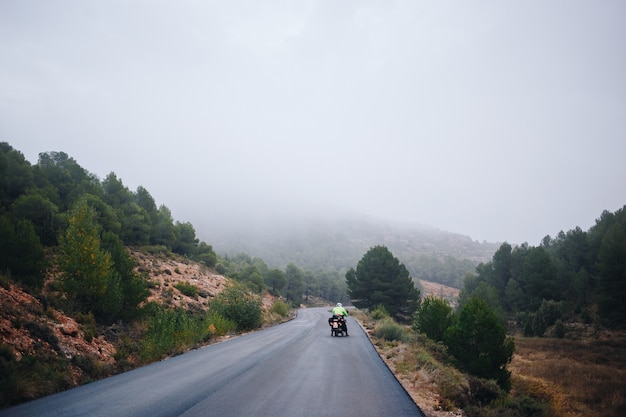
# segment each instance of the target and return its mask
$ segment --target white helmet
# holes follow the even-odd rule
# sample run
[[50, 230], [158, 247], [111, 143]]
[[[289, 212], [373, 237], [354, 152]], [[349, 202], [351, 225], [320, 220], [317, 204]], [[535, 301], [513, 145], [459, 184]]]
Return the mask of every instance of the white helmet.
[[338, 307], [342, 307], [342, 303], [338, 303], [336, 304]]

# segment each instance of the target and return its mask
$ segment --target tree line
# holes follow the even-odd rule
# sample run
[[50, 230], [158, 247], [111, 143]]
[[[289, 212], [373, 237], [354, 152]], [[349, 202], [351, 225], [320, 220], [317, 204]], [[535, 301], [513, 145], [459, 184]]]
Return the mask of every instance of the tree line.
[[489, 262], [480, 264], [476, 269], [476, 273], [467, 276], [460, 297], [461, 306], [474, 296], [479, 297], [487, 302], [503, 320], [514, 318], [526, 335], [542, 336], [549, 327], [558, 324], [557, 331], [562, 333], [564, 321], [577, 318], [589, 323], [599, 319], [604, 325], [613, 326], [621, 324], [626, 317], [626, 206], [613, 213], [605, 210], [587, 232], [578, 227], [567, 232], [560, 232], [556, 237], [546, 236], [538, 247], [523, 244], [514, 247], [507, 243], [503, 243]]
[[[116, 312], [129, 312], [128, 300], [142, 301], [137, 288], [121, 288], [113, 281], [127, 284], [137, 281], [127, 266], [131, 261], [125, 258], [123, 247], [144, 247], [156, 252], [172, 252], [202, 263], [244, 283], [254, 291], [261, 292], [267, 289], [278, 295], [283, 295], [295, 306], [312, 296], [336, 301], [345, 295], [345, 285], [338, 272], [309, 272], [291, 263], [283, 270], [268, 267], [264, 261], [242, 253], [231, 257], [218, 257], [210, 244], [199, 240], [192, 223], [175, 221], [169, 208], [162, 204], [158, 206], [148, 190], [142, 186], [131, 192], [113, 171], [102, 180], [82, 167], [65, 152], [40, 152], [37, 164], [31, 165], [22, 154], [5, 142], [0, 142], [0, 271], [26, 286], [35, 289], [43, 287], [46, 269], [46, 247], [68, 254], [78, 246], [78, 242], [72, 242], [78, 229], [72, 226], [71, 219], [77, 216], [81, 218], [83, 230], [87, 230], [98, 239], [98, 248], [92, 246], [95, 254], [102, 252], [101, 266], [111, 276], [109, 290], [127, 294], [126, 301], [107, 309], [110, 314], [109, 321], [118, 318]], [[69, 259], [62, 267], [71, 268]], [[94, 289], [98, 299], [103, 295]]]

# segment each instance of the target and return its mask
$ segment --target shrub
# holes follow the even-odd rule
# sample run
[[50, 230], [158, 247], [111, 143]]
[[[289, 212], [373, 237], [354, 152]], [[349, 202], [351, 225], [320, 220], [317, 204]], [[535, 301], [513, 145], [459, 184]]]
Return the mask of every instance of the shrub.
[[48, 343], [55, 351], [60, 352], [59, 341], [51, 328], [45, 324], [40, 323], [33, 321], [23, 323], [23, 327], [26, 328], [34, 339], [39, 339], [44, 342]]
[[184, 282], [180, 282], [175, 285], [175, 286], [183, 295], [194, 298], [197, 298], [199, 293], [198, 287], [194, 285]]
[[225, 289], [209, 302], [209, 307], [210, 311], [236, 323], [238, 330], [249, 330], [257, 328], [262, 324], [261, 304], [257, 298], [243, 290], [240, 286], [232, 286]]
[[424, 298], [416, 314], [414, 326], [416, 330], [424, 334], [431, 339], [435, 341], [442, 341], [444, 333], [454, 322], [454, 316], [452, 308], [444, 299], [433, 296], [429, 296]]
[[371, 312], [372, 319], [379, 320], [390, 317], [390, 315], [386, 309], [383, 304], [378, 304]]
[[506, 390], [510, 390], [510, 373], [505, 366], [511, 361], [514, 350], [514, 344], [512, 339], [506, 337], [506, 330], [499, 320], [497, 315], [491, 310], [485, 301], [473, 297], [462, 309], [458, 322], [447, 330], [444, 335], [444, 343], [448, 347], [449, 353], [453, 355], [460, 369], [480, 378], [497, 380], [500, 387]]
[[289, 312], [290, 308], [288, 304], [284, 302], [279, 300], [274, 303], [270, 309], [270, 312], [275, 313], [281, 316], [281, 317], [285, 317]]
[[555, 337], [560, 338], [564, 338], [565, 336], [566, 331], [564, 323], [560, 320], [560, 319], [556, 321], [555, 326], [554, 333]]
[[182, 308], [178, 308], [174, 310], [168, 310], [159, 306], [149, 320], [148, 328], [142, 340], [142, 344], [140, 350], [140, 355], [143, 361], [150, 361], [158, 359], [165, 355], [181, 351], [190, 347], [201, 341], [206, 339], [209, 334], [209, 326], [206, 315], [197, 315], [191, 314]]
[[375, 328], [373, 332], [374, 336], [380, 338], [390, 341], [405, 341], [408, 339], [408, 335], [406, 329], [402, 326], [390, 318], [386, 318], [381, 320]]
[[81, 325], [84, 335], [86, 341], [89, 342], [95, 337], [96, 337], [98, 333], [95, 319], [92, 313], [83, 314], [79, 312], [76, 316], [76, 321]]
[[216, 313], [213, 313], [208, 316], [207, 321], [208, 336], [222, 336], [236, 330], [237, 326], [235, 322], [231, 321]]

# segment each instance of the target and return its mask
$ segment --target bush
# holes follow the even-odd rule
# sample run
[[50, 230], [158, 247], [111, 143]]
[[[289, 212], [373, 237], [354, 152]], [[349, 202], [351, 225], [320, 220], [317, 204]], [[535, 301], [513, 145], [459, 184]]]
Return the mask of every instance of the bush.
[[566, 329], [564, 324], [560, 319], [556, 321], [555, 326], [554, 333], [555, 337], [559, 338], [563, 338], [565, 337]]
[[270, 309], [270, 312], [280, 315], [281, 317], [285, 317], [289, 313], [290, 307], [287, 303], [284, 302], [279, 300], [274, 303]]
[[208, 336], [222, 336], [236, 330], [237, 324], [234, 322], [225, 318], [219, 314], [213, 313], [208, 316], [207, 321]]
[[175, 286], [183, 295], [197, 299], [199, 292], [198, 288], [194, 285], [184, 282], [178, 282]]
[[379, 320], [390, 317], [390, 315], [384, 306], [385, 305], [379, 304], [371, 311], [371, 315], [373, 319], [378, 320]]
[[85, 339], [87, 342], [91, 342], [92, 339], [97, 336], [98, 333], [95, 319], [92, 313], [83, 314], [79, 312], [76, 316], [76, 321], [81, 324]]
[[444, 334], [444, 342], [448, 349], [449, 353], [453, 355], [460, 369], [480, 378], [497, 380], [501, 388], [508, 391], [510, 387], [510, 373], [505, 366], [511, 361], [514, 350], [514, 344], [512, 339], [506, 337], [506, 330], [499, 320], [497, 315], [491, 310], [485, 301], [477, 298], [472, 298], [461, 311], [458, 323], [450, 327]]
[[262, 321], [261, 304], [256, 297], [246, 292], [240, 286], [232, 286], [225, 289], [209, 302], [209, 307], [210, 311], [236, 323], [238, 330], [251, 330], [259, 327]]
[[424, 298], [416, 314], [414, 326], [416, 330], [424, 334], [431, 339], [435, 341], [442, 341], [445, 332], [454, 322], [454, 316], [452, 308], [444, 299], [433, 296], [429, 296]]
[[206, 339], [209, 334], [209, 327], [208, 320], [206, 315], [197, 315], [191, 314], [182, 308], [178, 308], [174, 310], [169, 310], [162, 307], [156, 307], [154, 314], [149, 318], [148, 328], [141, 342], [140, 355], [143, 361], [148, 361], [157, 360], [165, 355], [182, 351]]
[[406, 329], [402, 326], [390, 318], [386, 318], [379, 322], [379, 323], [375, 328], [373, 332], [374, 336], [380, 338], [390, 341], [405, 341], [408, 339], [408, 335]]
[[60, 352], [59, 341], [51, 328], [47, 324], [40, 323], [33, 321], [23, 323], [23, 327], [27, 329], [31, 335], [32, 339], [38, 339], [49, 344], [55, 351]]

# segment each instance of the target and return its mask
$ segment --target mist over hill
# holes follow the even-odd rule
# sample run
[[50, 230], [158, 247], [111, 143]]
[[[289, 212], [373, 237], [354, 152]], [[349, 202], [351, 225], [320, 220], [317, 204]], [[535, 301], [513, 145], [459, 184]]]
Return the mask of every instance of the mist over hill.
[[[433, 263], [455, 263], [454, 268], [461, 269], [456, 275], [462, 277], [467, 272], [473, 272], [476, 264], [490, 260], [501, 243], [478, 242], [465, 235], [443, 231], [424, 225], [392, 222], [352, 213], [330, 214], [284, 214], [260, 213], [253, 217], [221, 219], [215, 222], [200, 224], [198, 234], [211, 243], [217, 255], [229, 257], [243, 252], [253, 257], [261, 258], [271, 267], [284, 268], [289, 262], [310, 271], [333, 271], [344, 272], [355, 265], [372, 246], [384, 245], [408, 268], [414, 278], [423, 278], [425, 270], [433, 268]], [[450, 282], [451, 277], [437, 280]]]

